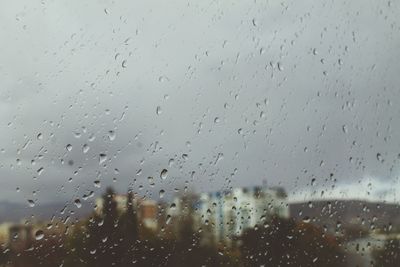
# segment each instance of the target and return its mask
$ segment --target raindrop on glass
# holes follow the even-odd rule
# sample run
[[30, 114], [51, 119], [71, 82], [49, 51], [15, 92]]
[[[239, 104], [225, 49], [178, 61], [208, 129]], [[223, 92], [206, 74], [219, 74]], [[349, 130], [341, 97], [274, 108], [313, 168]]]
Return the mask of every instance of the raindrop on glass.
[[377, 153], [376, 157], [379, 162], [384, 162], [383, 158], [381, 154], [382, 153]]
[[28, 201], [29, 207], [34, 207], [35, 206], [35, 202], [33, 200], [29, 199]]
[[343, 133], [347, 133], [348, 131], [347, 125], [343, 125], [342, 128]]
[[98, 188], [102, 187], [101, 186], [101, 184], [100, 180], [95, 180], [94, 182], [94, 186]]
[[314, 177], [311, 181], [311, 185], [314, 186], [316, 185], [316, 180]]
[[86, 144], [84, 144], [82, 148], [83, 153], [87, 153], [89, 151], [90, 147]]
[[37, 171], [38, 175], [41, 175], [44, 170], [43, 166], [42, 168], [41, 166]]
[[162, 188], [159, 192], [159, 197], [162, 198], [164, 197], [165, 192]]
[[103, 153], [99, 154], [99, 165], [100, 165], [106, 161], [107, 159], [107, 155]]
[[161, 107], [159, 106], [157, 106], [156, 110], [156, 114], [159, 115], [162, 113]]
[[122, 67], [125, 68], [127, 67], [127, 60], [123, 60], [121, 64]]
[[160, 178], [164, 180], [167, 178], [168, 174], [168, 170], [167, 169], [163, 169], [160, 174]]
[[168, 163], [168, 166], [171, 167], [174, 163], [174, 159], [172, 158], [171, 158]]
[[74, 203], [77, 208], [81, 208], [82, 205], [80, 199], [78, 198], [74, 200]]
[[115, 131], [111, 130], [108, 132], [108, 137], [110, 141], [111, 141], [115, 140], [116, 136]]
[[36, 240], [40, 240], [43, 239], [44, 235], [44, 232], [41, 230], [37, 230], [35, 234], [35, 238]]

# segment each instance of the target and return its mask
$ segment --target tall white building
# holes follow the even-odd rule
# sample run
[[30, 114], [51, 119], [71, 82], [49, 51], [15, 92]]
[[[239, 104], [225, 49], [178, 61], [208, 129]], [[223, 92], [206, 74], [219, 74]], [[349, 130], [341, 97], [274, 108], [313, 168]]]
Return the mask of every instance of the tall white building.
[[255, 227], [258, 224], [262, 224], [267, 221], [273, 216], [285, 217], [289, 217], [289, 211], [286, 199], [286, 195], [283, 189], [279, 188], [254, 187], [252, 188], [236, 188], [231, 191], [227, 191], [201, 194], [197, 206], [198, 211], [197, 216], [197, 222], [207, 228], [207, 232], [211, 233], [209, 239], [215, 242], [221, 242], [219, 241], [230, 242], [236, 236], [240, 236], [246, 229]]

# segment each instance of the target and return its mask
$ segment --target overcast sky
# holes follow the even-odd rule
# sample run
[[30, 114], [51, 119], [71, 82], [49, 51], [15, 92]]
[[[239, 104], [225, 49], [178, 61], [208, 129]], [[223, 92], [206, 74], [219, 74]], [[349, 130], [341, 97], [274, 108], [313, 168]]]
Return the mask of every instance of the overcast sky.
[[[372, 197], [397, 201], [396, 193], [400, 193], [400, 62], [400, 5], [394, 1], [359, 0], [355, 1], [208, 1], [20, 1], [4, 1], [0, 13], [0, 165], [0, 200], [24, 202], [31, 198], [38, 203], [69, 200], [93, 190], [99, 195], [110, 183], [120, 192], [125, 192], [129, 185], [146, 196], [156, 198], [160, 189], [171, 195], [175, 188], [182, 190], [185, 185], [198, 191], [214, 191], [231, 187], [260, 185], [264, 179], [271, 186], [285, 186], [292, 200], [323, 196], [334, 197]], [[160, 178], [160, 171], [168, 169], [167, 178]], [[94, 180], [100, 180], [101, 188], [95, 187]]]

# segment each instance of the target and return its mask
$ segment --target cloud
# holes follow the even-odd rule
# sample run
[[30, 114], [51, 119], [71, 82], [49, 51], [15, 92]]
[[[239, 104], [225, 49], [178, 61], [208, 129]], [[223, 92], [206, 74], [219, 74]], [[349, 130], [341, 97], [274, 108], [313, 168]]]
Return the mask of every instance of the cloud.
[[[269, 1], [265, 2], [209, 1], [194, 4], [179, 0], [165, 2], [147, 1], [139, 4], [126, 1], [115, 3], [104, 1], [88, 3], [76, 1], [54, 3], [43, 1], [39, 6], [27, 0], [9, 5], [0, 11], [0, 20], [5, 37], [0, 44], [0, 98], [1, 176], [3, 185], [0, 198], [16, 201], [24, 199], [14, 191], [17, 185], [28, 195], [35, 190], [40, 201], [64, 200], [92, 189], [94, 180], [101, 179], [103, 187], [112, 183], [121, 193], [131, 186], [147, 195], [156, 196], [161, 188], [174, 192], [174, 187], [193, 187], [200, 191], [212, 191], [233, 186], [260, 185], [265, 178], [270, 186], [281, 185], [291, 191], [306, 187], [311, 179], [317, 179], [321, 185], [332, 172], [337, 182], [336, 186], [349, 185], [348, 196], [359, 187], [357, 177], [385, 177], [378, 181], [390, 184], [398, 171], [400, 144], [395, 136], [400, 130], [399, 66], [396, 59], [400, 57], [399, 38], [391, 26], [398, 20], [391, 9], [375, 1], [329, 2]], [[157, 177], [163, 168], [168, 168], [169, 179], [149, 185], [147, 176]], [[107, 166], [99, 165], [99, 153], [107, 154]], [[46, 169], [40, 179], [32, 179], [41, 165]], [[386, 188], [377, 183], [378, 195], [384, 198]], [[111, 141], [107, 135], [111, 129], [117, 136]], [[85, 143], [91, 147], [87, 153], [81, 152]], [[11, 168], [18, 158], [22, 164]], [[65, 148], [69, 143], [73, 148], [69, 153]], [[159, 105], [162, 111], [158, 116], [155, 111]], [[385, 161], [376, 160], [378, 152]], [[188, 154], [188, 160], [182, 160], [182, 154]], [[38, 133], [43, 133], [43, 139], [37, 140]], [[167, 165], [172, 158], [175, 165]], [[73, 164], [60, 164], [72, 160]], [[29, 139], [29, 147], [23, 148]], [[140, 168], [143, 174], [136, 175]]]
[[299, 188], [298, 190], [290, 192], [289, 197], [289, 202], [297, 202], [328, 199], [345, 199], [349, 200], [353, 199], [362, 200], [383, 202], [396, 203], [400, 203], [400, 181], [398, 178], [389, 180], [385, 180], [372, 177], [364, 177], [358, 180], [349, 180], [336, 184], [332, 183], [332, 186], [311, 186]]

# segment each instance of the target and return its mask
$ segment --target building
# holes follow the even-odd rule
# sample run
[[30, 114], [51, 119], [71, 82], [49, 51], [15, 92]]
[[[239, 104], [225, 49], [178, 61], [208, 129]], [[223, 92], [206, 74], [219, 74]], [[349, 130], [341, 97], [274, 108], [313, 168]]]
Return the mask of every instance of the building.
[[289, 211], [287, 203], [285, 191], [281, 188], [252, 187], [250, 188], [237, 188], [227, 191], [220, 191], [209, 193], [202, 193], [198, 195], [191, 194], [175, 198], [167, 211], [168, 220], [173, 232], [178, 233], [179, 223], [182, 217], [186, 216], [191, 213], [196, 230], [201, 230], [204, 242], [208, 242], [217, 243], [221, 242], [229, 244], [234, 239], [242, 234], [244, 230], [254, 227], [259, 224], [264, 224], [273, 216], [289, 218]]
[[[134, 198], [133, 203], [134, 207], [137, 212], [138, 220], [142, 225], [149, 229], [154, 231], [158, 229], [158, 205], [156, 201], [148, 199], [144, 199]], [[121, 214], [126, 211], [127, 205], [126, 207], [127, 201], [127, 195], [114, 195], [114, 199], [117, 204], [117, 209]], [[97, 198], [96, 201], [96, 208], [95, 210], [97, 214], [101, 214], [103, 207], [103, 198]]]
[[269, 220], [272, 216], [289, 217], [289, 212], [286, 199], [286, 195], [283, 189], [279, 188], [251, 187], [253, 188], [237, 188], [230, 191], [226, 191], [201, 194], [198, 205], [200, 223], [206, 225], [214, 233], [210, 236], [213, 242], [229, 242], [242, 234], [245, 229], [252, 228]]

